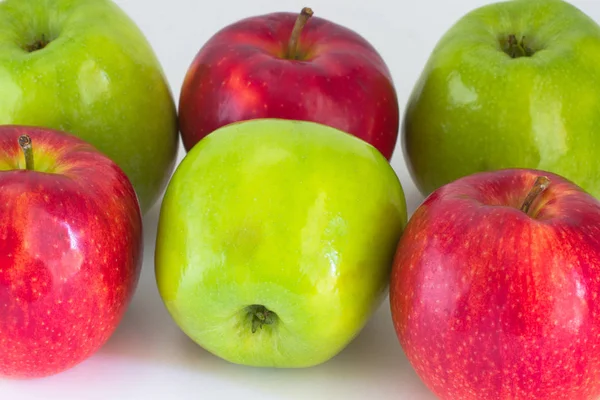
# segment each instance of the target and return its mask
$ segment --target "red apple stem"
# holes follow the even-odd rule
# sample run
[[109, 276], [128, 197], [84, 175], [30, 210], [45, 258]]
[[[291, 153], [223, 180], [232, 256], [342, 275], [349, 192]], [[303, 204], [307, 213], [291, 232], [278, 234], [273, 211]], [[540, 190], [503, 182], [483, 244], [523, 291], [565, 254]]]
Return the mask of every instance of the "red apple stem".
[[23, 152], [25, 159], [25, 168], [28, 170], [34, 170], [34, 161], [32, 147], [32, 143], [31, 139], [28, 135], [24, 134], [19, 137], [18, 142]]
[[528, 215], [530, 208], [532, 204], [535, 200], [541, 193], [547, 189], [551, 182], [549, 178], [545, 176], [540, 176], [536, 178], [536, 179], [530, 191], [524, 201], [520, 209], [522, 211]]
[[287, 54], [289, 59], [296, 59], [297, 55], [297, 51], [299, 39], [301, 33], [304, 27], [310, 18], [313, 14], [312, 9], [308, 7], [304, 7], [297, 18], [290, 37], [288, 44], [288, 50]]

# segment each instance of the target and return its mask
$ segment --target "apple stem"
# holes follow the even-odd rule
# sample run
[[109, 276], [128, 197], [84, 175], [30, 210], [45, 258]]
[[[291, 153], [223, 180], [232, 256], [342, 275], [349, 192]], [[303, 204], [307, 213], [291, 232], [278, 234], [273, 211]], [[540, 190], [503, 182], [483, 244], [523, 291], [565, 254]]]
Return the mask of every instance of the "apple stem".
[[532, 204], [535, 200], [541, 193], [547, 189], [551, 182], [549, 178], [545, 176], [540, 176], [536, 178], [536, 179], [529, 193], [525, 199], [520, 209], [522, 211], [527, 214], [529, 213], [529, 210]]
[[258, 329], [262, 329], [263, 325], [269, 325], [274, 323], [276, 319], [276, 314], [269, 310], [265, 307], [261, 305], [255, 305], [248, 308], [252, 318], [252, 333], [255, 333]]
[[28, 135], [24, 134], [19, 137], [18, 141], [21, 148], [24, 154], [25, 160], [25, 168], [28, 170], [34, 170], [34, 161], [32, 147], [32, 143], [31, 139]]
[[47, 40], [45, 35], [42, 34], [40, 39], [35, 40], [34, 42], [26, 46], [25, 45], [25, 50], [29, 52], [30, 53], [40, 50], [46, 47], [50, 42], [50, 40]]
[[505, 50], [506, 53], [513, 59], [521, 57], [529, 57], [534, 53], [531, 49], [526, 46], [525, 41], [525, 37], [523, 36], [520, 42], [517, 39], [515, 34], [509, 35]]
[[288, 44], [288, 53], [287, 55], [289, 59], [296, 59], [297, 55], [297, 49], [300, 35], [304, 27], [310, 18], [313, 14], [312, 8], [304, 7], [297, 18], [290, 37]]

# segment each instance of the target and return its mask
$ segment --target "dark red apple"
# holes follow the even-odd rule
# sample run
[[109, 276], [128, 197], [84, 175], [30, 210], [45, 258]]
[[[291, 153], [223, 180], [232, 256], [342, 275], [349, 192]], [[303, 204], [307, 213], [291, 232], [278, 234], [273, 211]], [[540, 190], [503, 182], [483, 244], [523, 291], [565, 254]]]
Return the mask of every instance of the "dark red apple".
[[442, 400], [594, 400], [600, 397], [600, 238], [600, 203], [576, 185], [560, 176], [537, 170], [510, 169], [471, 175], [452, 182], [432, 193], [414, 213], [398, 246], [390, 283], [390, 305], [396, 333], [408, 359], [425, 384]]
[[52, 375], [69, 369], [92, 355], [106, 342], [120, 322], [137, 285], [142, 261], [142, 223], [138, 201], [132, 185], [119, 167], [89, 144], [69, 134], [46, 129], [20, 126], [0, 126], [0, 375], [12, 378], [30, 378]]
[[333, 127], [354, 135], [373, 145], [389, 160], [395, 148], [399, 127], [399, 107], [396, 93], [389, 70], [381, 57], [371, 44], [354, 31], [324, 19], [312, 16], [312, 10], [305, 8], [300, 15], [282, 12], [246, 18], [223, 28], [207, 41], [196, 56], [188, 70], [181, 91], [179, 106], [179, 123], [184, 146], [188, 152], [199, 140], [223, 125], [244, 120], [260, 118], [275, 118], [312, 121]]

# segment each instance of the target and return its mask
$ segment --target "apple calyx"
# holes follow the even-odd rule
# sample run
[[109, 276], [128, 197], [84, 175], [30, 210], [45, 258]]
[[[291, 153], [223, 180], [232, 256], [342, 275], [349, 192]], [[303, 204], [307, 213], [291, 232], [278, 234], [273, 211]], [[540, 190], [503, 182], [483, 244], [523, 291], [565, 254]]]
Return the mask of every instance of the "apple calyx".
[[32, 140], [28, 135], [24, 134], [18, 138], [18, 142], [23, 152], [25, 159], [25, 168], [28, 170], [34, 170], [34, 163], [32, 147]]
[[304, 27], [310, 18], [313, 14], [312, 9], [308, 7], [304, 7], [297, 18], [294, 26], [288, 43], [287, 58], [294, 60], [299, 59], [298, 51], [298, 44], [300, 35]]
[[24, 48], [27, 52], [31, 53], [42, 49], [46, 47], [46, 46], [52, 41], [47, 39], [45, 35], [42, 34], [40, 39], [36, 39], [34, 42], [24, 46]]
[[516, 35], [512, 34], [508, 36], [508, 39], [504, 48], [504, 52], [509, 55], [513, 59], [521, 57], [529, 57], [533, 55], [534, 51], [525, 44], [525, 36], [522, 37], [520, 42], [517, 40]]
[[252, 326], [251, 327], [252, 333], [255, 333], [258, 329], [262, 329], [263, 325], [270, 325], [274, 323], [277, 319], [277, 315], [262, 305], [253, 305], [246, 308], [250, 317]]
[[520, 209], [520, 210], [529, 215], [529, 211], [532, 204], [539, 195], [548, 188], [551, 182], [549, 178], [545, 176], [540, 176], [536, 178], [536, 179], [530, 191], [524, 201]]

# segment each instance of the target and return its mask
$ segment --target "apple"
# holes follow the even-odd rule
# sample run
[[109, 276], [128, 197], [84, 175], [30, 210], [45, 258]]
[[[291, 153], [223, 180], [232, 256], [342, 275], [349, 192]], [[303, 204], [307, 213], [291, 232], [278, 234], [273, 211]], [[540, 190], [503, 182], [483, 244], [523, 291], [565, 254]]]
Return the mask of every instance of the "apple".
[[301, 368], [323, 363], [341, 351], [361, 330], [387, 293], [390, 272], [396, 246], [406, 221], [406, 203], [400, 182], [391, 166], [377, 149], [355, 136], [315, 122], [280, 119], [254, 119], [230, 124], [211, 133], [190, 150], [177, 168], [167, 188], [160, 211], [155, 253], [155, 272], [160, 295], [170, 315], [183, 332], [207, 351], [231, 363], [258, 367]]
[[600, 171], [596, 166], [600, 153], [600, 92], [598, 85], [600, 70], [596, 67], [600, 58], [600, 26], [572, 4], [558, 0], [517, 0], [485, 5], [467, 14], [454, 24], [437, 44], [416, 84], [406, 107], [402, 125], [402, 146], [410, 173], [419, 190], [425, 196], [445, 184], [472, 173], [511, 168], [538, 169], [556, 173], [570, 180], [596, 197], [600, 197]]
[[179, 104], [179, 119], [181, 134], [186, 151], [211, 132], [229, 123], [258, 118], [272, 118], [311, 121], [327, 125], [354, 135], [373, 145], [389, 160], [392, 156], [397, 140], [399, 128], [399, 106], [391, 75], [384, 61], [373, 46], [356, 32], [322, 18], [314, 17], [311, 8], [304, 8], [299, 15], [293, 13], [279, 12], [245, 18], [221, 29], [202, 46], [187, 71], [181, 90]]
[[161, 67], [152, 49], [139, 29], [119, 7], [110, 0], [5, 0], [0, 3], [0, 89], [0, 124], [14, 124], [46, 127], [76, 135], [107, 155], [123, 169], [136, 190], [144, 214], [161, 195], [175, 166], [179, 137], [175, 104]]
[[0, 376], [20, 379], [50, 376], [69, 369], [90, 357], [108, 340], [121, 320], [138, 283], [142, 259], [142, 227], [140, 207], [133, 187], [123, 171], [111, 160], [88, 143], [73, 135], [44, 128], [5, 125], [0, 127], [0, 259]]
[[425, 384], [442, 400], [594, 400], [600, 397], [600, 305], [598, 299], [600, 276], [600, 202], [567, 178], [545, 171], [518, 168], [475, 173], [445, 185], [433, 192], [418, 208], [410, 219], [398, 246], [390, 282], [390, 303], [393, 322], [400, 343], [409, 361]]

